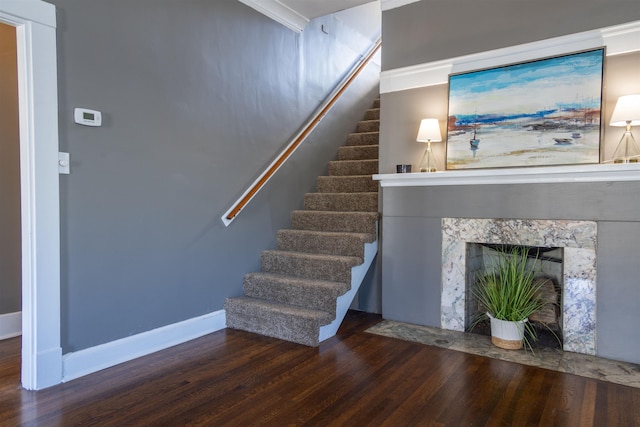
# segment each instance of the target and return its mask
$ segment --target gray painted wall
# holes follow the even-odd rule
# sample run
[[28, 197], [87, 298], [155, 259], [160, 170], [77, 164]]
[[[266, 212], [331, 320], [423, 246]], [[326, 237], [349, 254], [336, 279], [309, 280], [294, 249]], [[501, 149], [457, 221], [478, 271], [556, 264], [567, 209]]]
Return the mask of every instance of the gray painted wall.
[[19, 141], [16, 32], [14, 28], [4, 24], [0, 24], [0, 147], [3, 151], [0, 160], [0, 314], [12, 313], [21, 311], [21, 267], [20, 190]]
[[423, 0], [403, 7], [384, 11], [382, 21], [384, 39], [382, 69], [386, 70], [418, 64], [556, 37], [633, 21], [640, 19], [640, 9], [636, 0], [547, 0], [525, 1], [501, 0]]
[[[640, 189], [637, 183], [596, 184], [455, 186], [451, 187], [384, 188], [382, 195], [382, 286], [383, 314], [385, 318], [433, 326], [440, 326], [441, 246], [440, 223], [442, 217], [581, 219], [598, 221], [598, 264], [597, 329], [598, 354], [603, 357], [640, 363], [640, 352], [635, 325], [640, 324], [640, 314], [635, 307], [640, 299], [638, 256], [633, 247], [640, 237], [640, 204], [636, 195]], [[494, 2], [496, 7], [490, 7], [484, 2], [476, 7], [469, 2], [433, 2], [422, 1], [383, 13], [383, 69], [390, 69], [487, 50], [640, 19], [640, 10], [635, 2], [617, 2], [614, 9], [609, 1], [586, 2], [577, 7], [575, 2], [554, 3], [554, 8], [528, 5], [522, 2]], [[444, 137], [444, 121], [447, 115], [447, 86], [437, 86], [382, 94], [380, 172], [392, 173], [397, 163], [418, 163], [425, 148], [415, 140], [420, 119], [427, 117], [440, 117]], [[618, 95], [640, 93], [637, 71], [640, 67], [640, 52], [606, 58], [603, 120], [607, 124]], [[609, 159], [621, 136], [622, 129], [605, 126], [602, 159]], [[444, 144], [433, 144], [439, 169], [444, 169]], [[472, 20], [478, 23], [472, 31], [462, 28]], [[558, 25], [557, 17], [565, 17], [567, 25]], [[417, 17], [423, 17], [418, 31]], [[568, 19], [569, 4], [573, 15]]]
[[[299, 35], [235, 0], [100, 0], [96, 1], [54, 0], [58, 16], [58, 47], [61, 150], [71, 152], [71, 175], [61, 177], [62, 289], [62, 347], [65, 354], [221, 309], [225, 298], [242, 294], [242, 275], [258, 269], [261, 250], [274, 247], [276, 230], [287, 227], [291, 210], [302, 207], [303, 193], [315, 190], [315, 177], [326, 173], [327, 161], [332, 159], [378, 93], [379, 64], [372, 64], [298, 151], [227, 229], [219, 219], [291, 138], [346, 71], [373, 42], [331, 15], [313, 21]], [[98, 129], [73, 124], [73, 107], [85, 107], [102, 111], [104, 125]]]
[[571, 184], [508, 185], [390, 188], [384, 188], [382, 254], [383, 314], [384, 318], [440, 327], [441, 253], [441, 217], [483, 218], [513, 218], [594, 220], [598, 221], [597, 336], [598, 354], [603, 357], [640, 363], [636, 326], [640, 320], [640, 315], [636, 307], [640, 297], [638, 252], [635, 247], [640, 236], [638, 183], [575, 183]]
[[[426, 145], [415, 141], [421, 118], [434, 117], [440, 120], [442, 137], [446, 138], [446, 125], [448, 102], [448, 88], [446, 84], [384, 94], [382, 96], [380, 140], [380, 173], [394, 173], [396, 164], [409, 163], [418, 166]], [[624, 131], [624, 127], [608, 127], [609, 119], [619, 96], [634, 93], [640, 93], [640, 81], [637, 77], [637, 71], [640, 67], [640, 52], [606, 57], [605, 68], [603, 107], [603, 124], [604, 131], [601, 149], [602, 160], [610, 159]], [[438, 170], [445, 170], [445, 142], [432, 144]]]

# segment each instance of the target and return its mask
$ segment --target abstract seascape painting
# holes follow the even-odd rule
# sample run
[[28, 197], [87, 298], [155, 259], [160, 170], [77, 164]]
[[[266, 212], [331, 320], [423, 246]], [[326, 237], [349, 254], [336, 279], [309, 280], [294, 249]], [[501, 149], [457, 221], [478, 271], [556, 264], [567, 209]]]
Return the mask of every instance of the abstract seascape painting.
[[446, 169], [453, 170], [487, 168], [584, 164], [598, 163], [600, 158], [601, 114], [604, 48], [538, 60], [449, 76], [449, 107], [446, 146]]

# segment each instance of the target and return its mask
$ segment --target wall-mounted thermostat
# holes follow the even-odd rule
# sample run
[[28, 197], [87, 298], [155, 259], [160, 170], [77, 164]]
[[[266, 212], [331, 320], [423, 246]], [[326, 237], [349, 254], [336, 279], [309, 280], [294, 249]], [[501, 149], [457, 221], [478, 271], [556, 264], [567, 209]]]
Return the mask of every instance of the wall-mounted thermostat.
[[101, 126], [102, 120], [101, 113], [102, 112], [83, 108], [75, 108], [74, 113], [74, 117], [75, 123], [88, 126]]

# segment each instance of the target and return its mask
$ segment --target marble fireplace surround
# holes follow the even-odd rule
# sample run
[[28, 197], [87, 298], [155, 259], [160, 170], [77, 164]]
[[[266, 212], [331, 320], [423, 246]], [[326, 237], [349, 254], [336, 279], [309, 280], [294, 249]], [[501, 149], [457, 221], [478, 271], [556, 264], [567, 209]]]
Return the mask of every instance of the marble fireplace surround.
[[564, 247], [562, 315], [564, 350], [578, 353], [596, 355], [596, 257], [597, 223], [590, 221], [557, 220], [487, 219], [456, 218], [442, 218], [442, 279], [441, 302], [441, 328], [449, 330], [464, 331], [466, 315], [466, 243], [482, 243], [553, 247]]

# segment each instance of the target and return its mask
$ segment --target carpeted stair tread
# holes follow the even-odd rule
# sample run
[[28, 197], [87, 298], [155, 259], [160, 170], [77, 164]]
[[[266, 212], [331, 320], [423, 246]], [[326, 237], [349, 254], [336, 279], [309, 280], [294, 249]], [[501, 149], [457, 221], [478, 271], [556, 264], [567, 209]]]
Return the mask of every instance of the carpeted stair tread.
[[319, 328], [331, 322], [335, 316], [334, 313], [273, 302], [250, 297], [243, 296], [225, 300], [225, 307], [227, 327], [281, 339], [309, 346], [319, 346]]
[[365, 111], [364, 120], [380, 120], [380, 109], [378, 108], [373, 108]]
[[378, 132], [380, 127], [380, 120], [363, 120], [358, 123], [356, 127], [356, 133], [367, 132]]
[[374, 132], [365, 132], [353, 133], [349, 134], [347, 141], [347, 146], [368, 145], [374, 145], [379, 144], [379, 130]]
[[366, 192], [378, 192], [379, 187], [378, 182], [373, 180], [371, 175], [363, 175], [359, 176], [319, 176], [317, 179], [317, 192], [324, 193], [346, 193], [353, 192], [357, 193]]
[[279, 274], [257, 272], [245, 275], [243, 283], [244, 294], [247, 296], [287, 304], [326, 311], [334, 314], [336, 310], [336, 298], [350, 290], [350, 283], [337, 282], [293, 277]]
[[328, 172], [329, 176], [343, 176], [366, 175], [370, 175], [378, 173], [378, 159], [371, 159], [369, 160], [336, 160], [328, 162]]
[[304, 209], [291, 213], [291, 229], [277, 231], [276, 248], [263, 251], [260, 260], [261, 271], [245, 274], [243, 281], [244, 296], [225, 300], [227, 327], [243, 330], [310, 346], [319, 346], [320, 327], [331, 324], [339, 311], [343, 316], [345, 300], [338, 303], [339, 296], [356, 292], [356, 288], [352, 289], [352, 270], [365, 262], [365, 245], [377, 240], [378, 204], [378, 182], [372, 179], [372, 175], [378, 173], [380, 113], [379, 100], [365, 112], [364, 119], [357, 124], [356, 131], [348, 136], [347, 145], [338, 149], [338, 159], [328, 163], [328, 175], [317, 178], [317, 192], [305, 194]]
[[374, 212], [378, 211], [378, 192], [363, 192], [361, 193], [306, 193], [304, 199], [304, 209], [316, 211], [353, 211]]
[[373, 108], [379, 108], [381, 107], [380, 98], [378, 98], [374, 101]]
[[291, 213], [291, 228], [296, 229], [316, 231], [352, 232], [363, 233], [376, 234], [376, 225], [378, 217], [378, 212], [345, 212], [323, 211], [310, 211], [298, 210]]
[[362, 145], [360, 146], [342, 146], [338, 148], [338, 160], [360, 160], [379, 159], [379, 145]]
[[261, 255], [261, 272], [273, 273], [320, 280], [351, 283], [351, 269], [356, 266], [362, 264], [363, 259], [358, 257], [337, 255], [316, 254], [299, 252], [276, 250], [264, 250]]
[[364, 258], [364, 244], [373, 242], [376, 238], [375, 234], [339, 232], [315, 231], [286, 229], [277, 231], [276, 241], [278, 250], [325, 254], [343, 255]]

